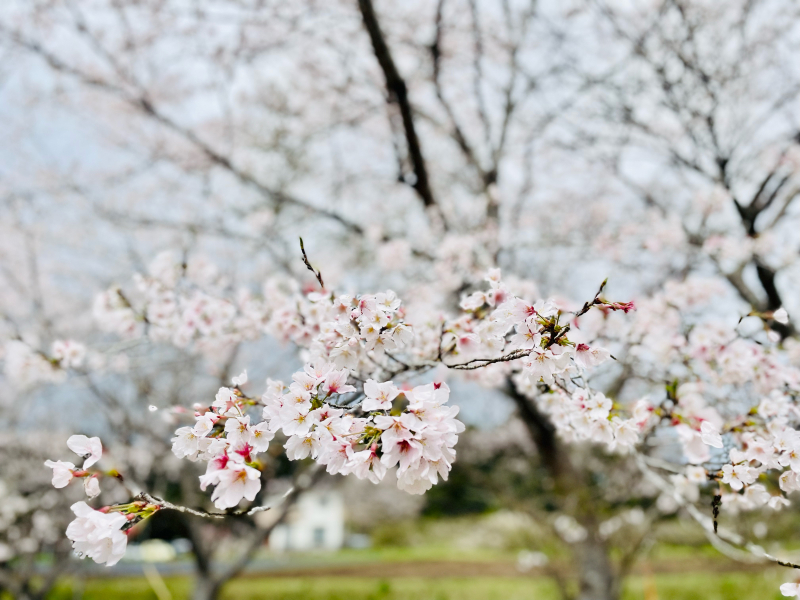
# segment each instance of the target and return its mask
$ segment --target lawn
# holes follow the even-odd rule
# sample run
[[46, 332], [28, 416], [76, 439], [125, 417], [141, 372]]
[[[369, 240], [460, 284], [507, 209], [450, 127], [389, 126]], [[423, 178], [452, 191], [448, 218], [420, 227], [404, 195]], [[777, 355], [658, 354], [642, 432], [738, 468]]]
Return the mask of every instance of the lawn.
[[[222, 596], [224, 600], [558, 600], [557, 588], [549, 579], [538, 577], [464, 577], [424, 578], [412, 577], [381, 579], [361, 577], [275, 578], [252, 577], [234, 581], [225, 588]], [[786, 571], [769, 570], [765, 573], [664, 574], [652, 576], [637, 576], [629, 579], [623, 600], [778, 600], [781, 596], [778, 587], [787, 575]], [[72, 600], [77, 597], [87, 600], [159, 600], [144, 578], [109, 578], [89, 580], [79, 595], [69, 582], [64, 582], [47, 600]], [[191, 582], [188, 578], [178, 577], [165, 580], [173, 600], [188, 599]]]

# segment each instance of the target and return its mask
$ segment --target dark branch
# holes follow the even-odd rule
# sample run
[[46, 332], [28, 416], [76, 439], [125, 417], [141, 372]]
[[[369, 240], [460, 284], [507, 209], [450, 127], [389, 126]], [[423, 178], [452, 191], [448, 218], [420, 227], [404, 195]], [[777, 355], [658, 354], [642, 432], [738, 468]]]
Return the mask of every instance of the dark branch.
[[324, 289], [324, 284], [323, 279], [319, 270], [315, 270], [310, 263], [307, 256], [306, 252], [304, 248], [304, 243], [302, 237], [299, 238], [303, 262], [308, 270], [310, 270], [314, 275], [319, 283], [320, 287]]
[[397, 69], [381, 28], [371, 0], [360, 0], [358, 2], [364, 25], [369, 35], [376, 58], [384, 75], [390, 103], [396, 103], [399, 108], [402, 120], [409, 157], [411, 161], [415, 179], [412, 185], [425, 206], [437, 208], [441, 215], [441, 210], [434, 197], [430, 186], [427, 169], [414, 121], [412, 108], [408, 96], [407, 85]]
[[464, 363], [450, 365], [443, 363], [448, 368], [456, 370], [473, 370], [485, 367], [491, 364], [513, 361], [530, 355], [533, 351], [532, 349], [519, 349], [501, 357], [490, 359], [473, 359]]

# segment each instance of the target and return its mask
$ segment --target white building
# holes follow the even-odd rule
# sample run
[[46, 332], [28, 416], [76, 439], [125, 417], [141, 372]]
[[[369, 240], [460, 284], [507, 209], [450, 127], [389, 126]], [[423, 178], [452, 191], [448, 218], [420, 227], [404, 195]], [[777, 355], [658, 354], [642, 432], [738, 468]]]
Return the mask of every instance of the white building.
[[345, 542], [345, 511], [343, 499], [340, 493], [334, 490], [320, 489], [307, 491], [297, 501], [290, 511], [285, 522], [277, 526], [271, 534], [269, 540], [270, 549], [277, 552], [319, 550], [336, 550], [342, 548]]

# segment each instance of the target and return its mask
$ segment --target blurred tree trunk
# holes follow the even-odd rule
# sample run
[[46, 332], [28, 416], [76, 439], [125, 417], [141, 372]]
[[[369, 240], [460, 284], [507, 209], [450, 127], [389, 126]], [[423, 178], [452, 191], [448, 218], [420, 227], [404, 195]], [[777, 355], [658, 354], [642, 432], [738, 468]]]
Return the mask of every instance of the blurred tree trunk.
[[187, 517], [181, 514], [179, 518], [183, 522], [187, 537], [191, 542], [195, 565], [195, 577], [194, 588], [191, 596], [192, 600], [217, 600], [222, 585], [212, 573], [211, 553], [203, 542], [202, 537], [196, 523], [192, 523]]
[[600, 538], [596, 527], [590, 528], [583, 524], [588, 533], [586, 540], [576, 545], [575, 554], [578, 564], [579, 589], [578, 600], [618, 600], [619, 596], [618, 591], [622, 587], [618, 585], [617, 578], [611, 563], [608, 546]]
[[[570, 579], [577, 578], [579, 591], [576, 600], [618, 600], [621, 587], [617, 580], [618, 576], [612, 564], [608, 546], [599, 535], [596, 502], [591, 496], [587, 474], [572, 462], [568, 449], [557, 438], [555, 428], [545, 414], [541, 413], [534, 403], [517, 390], [512, 381], [508, 381], [505, 392], [515, 403], [518, 415], [524, 423], [537, 449], [539, 459], [553, 480], [553, 494], [560, 509], [571, 515], [586, 531], [586, 538], [571, 545], [575, 567], [571, 568]], [[566, 600], [573, 600], [566, 593], [567, 588], [563, 588]]]
[[188, 517], [180, 512], [176, 516], [181, 522], [187, 538], [191, 543], [195, 566], [194, 573], [194, 586], [192, 591], [191, 600], [218, 600], [222, 585], [226, 582], [214, 575], [212, 562], [213, 550], [203, 539], [201, 530], [202, 526], [199, 519]]
[[221, 589], [221, 586], [218, 581], [206, 574], [198, 572], [195, 581], [194, 589], [191, 596], [192, 600], [217, 600]]
[[237, 538], [244, 546], [242, 552], [230, 563], [220, 568], [214, 574], [213, 561], [216, 537], [209, 542], [204, 541], [201, 534], [200, 527], [192, 526], [192, 519], [181, 514], [188, 538], [192, 545], [196, 567], [196, 581], [191, 600], [217, 600], [222, 589], [228, 582], [242, 573], [260, 548], [264, 546], [274, 528], [284, 522], [300, 495], [315, 485], [325, 475], [325, 470], [317, 467], [305, 470], [295, 481], [291, 492], [283, 497], [282, 504], [276, 519], [266, 527], [253, 526], [247, 535], [240, 531]]

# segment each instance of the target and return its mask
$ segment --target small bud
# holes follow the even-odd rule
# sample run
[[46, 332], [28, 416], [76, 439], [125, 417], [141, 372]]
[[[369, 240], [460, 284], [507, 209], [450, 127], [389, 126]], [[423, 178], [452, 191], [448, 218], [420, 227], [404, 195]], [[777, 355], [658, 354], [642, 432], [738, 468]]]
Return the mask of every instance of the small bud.
[[628, 312], [636, 310], [635, 305], [633, 301], [627, 302], [610, 302], [603, 300], [599, 303], [614, 311], [620, 310], [627, 314]]

